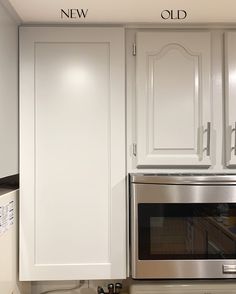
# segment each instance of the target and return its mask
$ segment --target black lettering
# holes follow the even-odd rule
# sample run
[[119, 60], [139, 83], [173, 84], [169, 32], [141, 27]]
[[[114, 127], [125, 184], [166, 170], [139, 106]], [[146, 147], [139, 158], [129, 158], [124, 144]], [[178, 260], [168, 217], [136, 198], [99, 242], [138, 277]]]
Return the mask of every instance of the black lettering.
[[71, 9], [70, 12], [70, 18], [76, 18], [76, 9]]
[[[185, 19], [187, 16], [187, 12], [184, 10], [178, 10], [178, 19]], [[182, 18], [181, 16], [182, 13]]]
[[178, 17], [174, 15], [174, 11], [172, 10], [171, 9], [170, 16], [171, 14], [171, 19], [178, 19]]
[[61, 18], [69, 18], [73, 19], [78, 18], [86, 18], [86, 17], [88, 13], [88, 9], [84, 10], [86, 9], [66, 9], [68, 10], [61, 9]]
[[165, 20], [169, 19], [178, 20], [176, 19], [182, 20], [186, 18], [187, 16], [187, 12], [184, 10], [163, 10], [161, 13], [161, 18]]
[[61, 11], [61, 17], [62, 19], [64, 14], [67, 18], [71, 17], [69, 15], [69, 8], [68, 11], [68, 15], [62, 8]]
[[81, 17], [86, 18], [88, 12], [88, 8], [85, 12], [84, 9], [79, 9], [81, 10], [77, 9], [77, 13], [80, 19]]
[[169, 10], [163, 10], [161, 13], [162, 20], [163, 19], [169, 19], [171, 14]]

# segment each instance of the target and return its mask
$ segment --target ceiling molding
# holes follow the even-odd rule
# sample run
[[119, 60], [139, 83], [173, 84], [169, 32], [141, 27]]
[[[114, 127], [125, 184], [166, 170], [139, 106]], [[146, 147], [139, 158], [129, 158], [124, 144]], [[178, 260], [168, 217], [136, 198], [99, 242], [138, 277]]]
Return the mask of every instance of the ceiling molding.
[[19, 25], [23, 23], [22, 19], [21, 18], [14, 8], [8, 0], [0, 0], [0, 5], [2, 5], [2, 6], [8, 13], [13, 20]]
[[[105, 0], [96, 1], [92, 0], [28, 0], [0, 0], [5, 2], [9, 1], [20, 16], [23, 23], [32, 24], [51, 24], [76, 25], [101, 24], [132, 25], [136, 23], [147, 25], [157, 24], [164, 25], [172, 24], [177, 26], [180, 25], [200, 23], [214, 24], [215, 23], [236, 23], [236, 0], [220, 0], [216, 1], [212, 0], [208, 1], [202, 0], [195, 1], [183, 0], [147, 0], [143, 1], [131, 0], [121, 0], [117, 1]], [[168, 11], [167, 16], [168, 19], [163, 19], [163, 12]], [[86, 15], [80, 13], [82, 9], [86, 11]], [[184, 17], [179, 14], [181, 11], [185, 13]], [[62, 9], [66, 13], [62, 13]]]

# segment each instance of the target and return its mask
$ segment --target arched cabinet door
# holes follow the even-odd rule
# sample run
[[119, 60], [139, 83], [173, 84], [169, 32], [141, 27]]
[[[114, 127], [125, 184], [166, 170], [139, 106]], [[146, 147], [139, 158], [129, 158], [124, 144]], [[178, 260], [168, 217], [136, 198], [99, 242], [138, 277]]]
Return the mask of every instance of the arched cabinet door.
[[211, 139], [212, 135], [211, 102], [211, 35], [207, 32], [138, 32], [136, 37], [137, 41], [136, 72], [136, 104], [137, 164], [139, 166], [166, 166], [196, 166], [209, 167], [211, 164]]
[[121, 279], [126, 277], [126, 227], [125, 166], [125, 106], [124, 83], [124, 30], [120, 28], [36, 27], [23, 27], [20, 31], [20, 171], [21, 178], [20, 199], [20, 280], [58, 280]]

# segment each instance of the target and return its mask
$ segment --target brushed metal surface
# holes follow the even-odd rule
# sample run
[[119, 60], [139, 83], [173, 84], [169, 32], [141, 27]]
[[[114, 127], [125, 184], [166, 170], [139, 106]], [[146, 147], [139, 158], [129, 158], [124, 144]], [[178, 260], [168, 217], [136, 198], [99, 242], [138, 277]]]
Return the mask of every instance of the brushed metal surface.
[[131, 191], [132, 189], [132, 197], [135, 201], [135, 203], [219, 203], [232, 203], [236, 202], [236, 186], [230, 185], [211, 186], [201, 185], [168, 185], [162, 184], [158, 185], [152, 184], [132, 184]]
[[236, 274], [236, 264], [231, 265], [233, 264], [223, 264], [223, 273], [230, 273], [234, 274], [232, 273]]
[[174, 184], [179, 185], [231, 185], [236, 185], [236, 174], [201, 174], [191, 173], [159, 174], [148, 174], [138, 173], [130, 174], [130, 183], [157, 184], [166, 184], [170, 185]]
[[206, 128], [207, 134], [207, 143], [206, 152], [207, 156], [210, 156], [211, 142], [211, 122], [208, 122], [207, 125], [207, 130]]
[[138, 279], [192, 279], [197, 278], [201, 279], [230, 278], [236, 278], [236, 272], [223, 272], [223, 265], [228, 265], [236, 266], [236, 260], [231, 260], [227, 261], [219, 260], [168, 260], [150, 261], [145, 260], [139, 261], [139, 259], [136, 263], [136, 267], [132, 273], [132, 277]]
[[201, 279], [230, 278], [236, 278], [236, 271], [226, 269], [234, 269], [236, 266], [236, 259], [208, 260], [139, 260], [138, 255], [138, 220], [137, 209], [139, 203], [232, 203], [236, 202], [236, 175], [198, 175], [192, 176], [184, 174], [176, 175], [152, 175], [134, 174], [130, 177], [131, 183], [131, 272], [132, 278], [137, 279], [190, 279], [197, 278]]
[[234, 137], [235, 141], [234, 139], [234, 155], [236, 155], [236, 123], [235, 121], [234, 130], [235, 135]]

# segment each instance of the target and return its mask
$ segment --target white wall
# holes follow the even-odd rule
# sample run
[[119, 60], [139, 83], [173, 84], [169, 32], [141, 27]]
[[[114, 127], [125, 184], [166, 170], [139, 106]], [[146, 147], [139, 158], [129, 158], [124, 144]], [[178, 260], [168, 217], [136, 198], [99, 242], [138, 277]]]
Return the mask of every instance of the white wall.
[[[6, 0], [0, 0], [0, 178], [18, 173], [18, 26], [20, 21], [14, 11]], [[4, 191], [0, 189], [0, 207], [4, 206], [10, 201], [14, 200], [14, 224], [5, 232], [0, 234], [0, 294], [31, 294], [31, 287], [30, 283], [20, 283], [18, 280], [18, 191]]]
[[[103, 0], [98, 1], [90, 0], [83, 1], [69, 0], [40, 0], [36, 1], [22, 0], [10, 0], [22, 18], [25, 23], [56, 23], [60, 22], [64, 24], [68, 22], [75, 23], [140, 23], [145, 23], [149, 24], [156, 23], [173, 23], [177, 24], [182, 22], [189, 23], [216, 23], [225, 22], [231, 23], [236, 21], [236, 13], [235, 15], [236, 4], [235, 0], [221, 0], [213, 1], [200, 0], [196, 1], [182, 0], [150, 0], [146, 1], [128, 0], [121, 0], [117, 1]], [[70, 19], [60, 18], [60, 9], [69, 9], [71, 8], [88, 9], [88, 11], [86, 19], [80, 18]], [[174, 10], [175, 14], [172, 17], [176, 17], [176, 11], [184, 9], [188, 14], [185, 20], [171, 19], [165, 20], [161, 18], [161, 12], [167, 9]], [[183, 18], [183, 13], [179, 15]]]
[[[61, 291], [57, 293], [64, 294], [96, 294], [97, 292], [97, 287], [100, 286], [104, 288], [105, 292], [108, 292], [107, 287], [108, 284], [111, 283], [122, 282], [123, 286], [123, 291], [122, 289], [123, 294], [129, 293], [128, 292], [128, 288], [130, 281], [128, 280], [124, 281], [118, 280], [93, 280], [88, 281], [81, 281], [81, 283], [78, 281], [52, 281], [32, 282], [32, 290], [31, 294], [39, 294], [45, 291], [60, 289]], [[81, 285], [82, 286], [78, 289], [71, 291], [62, 291], [63, 289], [67, 289], [72, 288], [79, 285]]]
[[8, 8], [6, 8], [7, 2], [3, 0], [0, 0], [0, 178], [19, 173], [18, 172], [18, 20], [13, 16], [14, 12], [10, 13]]

